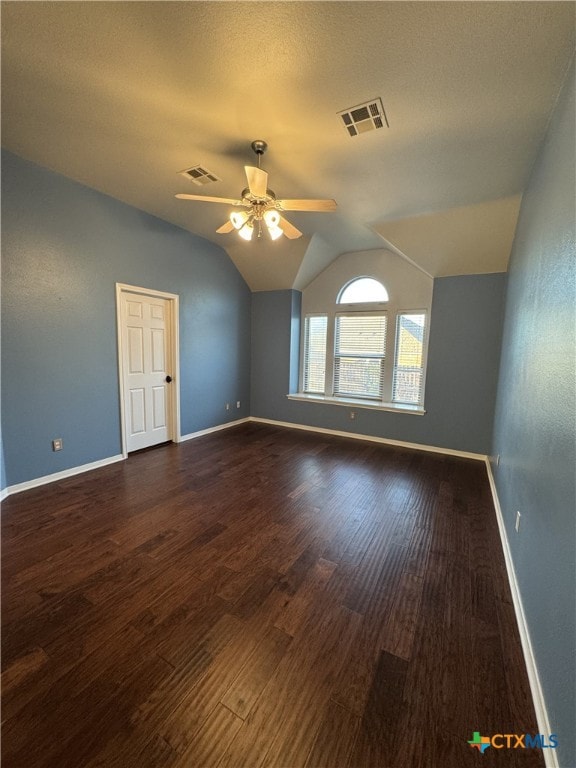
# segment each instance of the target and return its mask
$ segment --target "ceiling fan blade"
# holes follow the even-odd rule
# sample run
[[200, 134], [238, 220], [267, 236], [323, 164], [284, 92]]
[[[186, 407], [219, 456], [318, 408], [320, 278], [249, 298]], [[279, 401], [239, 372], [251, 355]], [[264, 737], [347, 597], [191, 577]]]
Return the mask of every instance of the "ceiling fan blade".
[[241, 200], [228, 198], [214, 197], [202, 195], [187, 194], [183, 193], [175, 194], [175, 198], [189, 200], [194, 200], [206, 202], [219, 203], [238, 206], [239, 205], [245, 205]]
[[258, 198], [265, 198], [267, 193], [268, 173], [259, 168], [251, 166], [245, 166], [245, 170], [249, 189], [252, 195]]
[[333, 200], [297, 199], [276, 200], [277, 205], [281, 210], [290, 211], [305, 211], [328, 212], [335, 211], [337, 207], [337, 203]]
[[299, 230], [287, 220], [284, 217], [280, 217], [279, 227], [281, 228], [285, 236], [289, 239], [296, 239], [302, 236], [302, 232]]
[[223, 225], [216, 230], [216, 234], [217, 233], [225, 234], [231, 232], [234, 228], [234, 226], [230, 220], [227, 220]]

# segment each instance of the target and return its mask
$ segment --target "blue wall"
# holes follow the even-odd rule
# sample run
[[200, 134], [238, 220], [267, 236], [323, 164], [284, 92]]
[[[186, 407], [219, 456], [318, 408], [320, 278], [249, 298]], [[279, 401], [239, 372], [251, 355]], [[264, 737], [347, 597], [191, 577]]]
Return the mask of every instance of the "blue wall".
[[299, 336], [301, 305], [301, 295], [299, 291], [285, 290], [253, 293], [252, 308], [252, 348], [251, 415], [280, 420], [284, 420], [281, 415], [286, 404], [286, 395], [298, 390]]
[[[495, 422], [494, 454], [500, 454], [500, 464], [494, 471], [512, 556], [553, 731], [560, 737], [560, 766], [576, 766], [575, 650], [576, 646], [575, 592], [576, 578], [576, 476], [575, 307], [576, 303], [575, 146], [574, 68], [572, 68], [524, 197], [510, 265], [499, 385]], [[515, 510], [522, 511], [520, 535], [514, 531]]]
[[261, 292], [253, 295], [252, 387], [251, 416], [483, 454], [490, 452], [506, 278], [504, 273], [435, 279], [430, 326], [429, 353], [425, 405], [427, 412], [424, 416], [401, 413], [381, 412], [359, 408], [355, 422], [349, 419], [350, 407], [294, 401], [286, 399], [290, 384], [290, 340], [294, 335], [294, 291]]
[[5, 466], [4, 456], [3, 441], [1, 434], [0, 435], [0, 491], [2, 491], [6, 488], [8, 484], [6, 479]]
[[[250, 343], [250, 291], [226, 253], [218, 246], [4, 151], [2, 155], [2, 414], [6, 484], [11, 485], [116, 455], [121, 452], [115, 301], [115, 282], [176, 293], [180, 296], [181, 431], [183, 435], [249, 415]], [[65, 450], [56, 454], [50, 450], [53, 437], [63, 437]], [[224, 403], [240, 400], [243, 408], [226, 412]]]

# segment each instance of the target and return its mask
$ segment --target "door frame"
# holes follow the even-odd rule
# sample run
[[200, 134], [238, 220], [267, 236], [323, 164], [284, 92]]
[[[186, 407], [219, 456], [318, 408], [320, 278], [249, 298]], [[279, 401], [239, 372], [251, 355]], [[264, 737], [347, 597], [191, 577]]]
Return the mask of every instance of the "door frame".
[[126, 421], [125, 416], [123, 356], [122, 325], [122, 299], [124, 293], [140, 294], [152, 298], [160, 298], [169, 302], [170, 328], [170, 342], [168, 346], [168, 365], [172, 372], [172, 386], [170, 390], [167, 418], [172, 441], [177, 444], [181, 441], [180, 420], [180, 368], [179, 345], [179, 295], [170, 293], [116, 282], [116, 308], [117, 330], [118, 372], [120, 402], [121, 440], [122, 458], [128, 458], [126, 431]]

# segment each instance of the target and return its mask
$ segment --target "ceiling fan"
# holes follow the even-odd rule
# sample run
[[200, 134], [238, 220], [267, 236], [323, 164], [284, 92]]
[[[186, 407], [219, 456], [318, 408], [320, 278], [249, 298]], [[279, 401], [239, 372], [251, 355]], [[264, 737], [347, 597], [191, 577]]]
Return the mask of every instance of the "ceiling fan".
[[275, 240], [283, 235], [290, 239], [299, 238], [303, 233], [280, 214], [287, 211], [330, 212], [336, 210], [337, 205], [334, 200], [302, 199], [277, 199], [273, 191], [268, 188], [268, 173], [260, 168], [260, 161], [267, 148], [267, 143], [262, 140], [255, 140], [250, 144], [258, 159], [258, 166], [245, 166], [248, 186], [242, 191], [240, 199], [226, 198], [180, 193], [175, 196], [180, 199], [219, 203], [242, 208], [243, 210], [231, 212], [229, 219], [215, 232], [225, 234], [236, 230], [244, 240], [251, 240], [255, 231], [258, 238], [261, 237], [263, 221], [271, 238]]

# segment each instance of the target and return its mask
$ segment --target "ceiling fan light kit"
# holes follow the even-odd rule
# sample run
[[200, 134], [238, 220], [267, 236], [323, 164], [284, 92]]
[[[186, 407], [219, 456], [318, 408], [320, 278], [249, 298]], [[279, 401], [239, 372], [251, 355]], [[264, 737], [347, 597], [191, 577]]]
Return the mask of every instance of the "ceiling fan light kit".
[[220, 203], [248, 209], [244, 211], [232, 211], [229, 220], [215, 231], [223, 235], [236, 230], [241, 238], [247, 241], [251, 241], [255, 230], [259, 239], [262, 235], [262, 221], [271, 239], [275, 240], [284, 235], [291, 240], [301, 237], [302, 233], [280, 214], [284, 211], [303, 211], [326, 212], [335, 211], [337, 206], [335, 200], [314, 200], [294, 199], [278, 200], [274, 192], [267, 187], [268, 173], [260, 168], [260, 160], [267, 148], [267, 143], [262, 140], [256, 140], [251, 143], [252, 149], [258, 158], [258, 166], [244, 166], [248, 185], [241, 193], [241, 199], [222, 198], [199, 195], [181, 194], [175, 196], [180, 199]]
[[247, 213], [240, 211], [233, 211], [230, 215], [230, 221], [236, 230], [240, 230], [244, 225], [248, 221], [249, 217]]
[[254, 225], [252, 221], [249, 221], [238, 230], [240, 237], [249, 242], [252, 238], [254, 229]]

